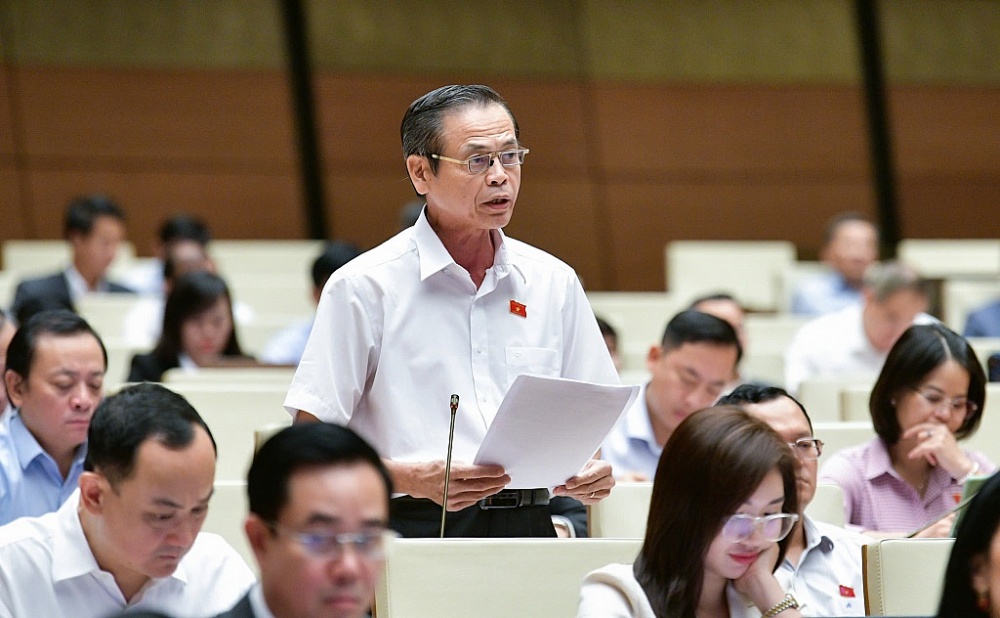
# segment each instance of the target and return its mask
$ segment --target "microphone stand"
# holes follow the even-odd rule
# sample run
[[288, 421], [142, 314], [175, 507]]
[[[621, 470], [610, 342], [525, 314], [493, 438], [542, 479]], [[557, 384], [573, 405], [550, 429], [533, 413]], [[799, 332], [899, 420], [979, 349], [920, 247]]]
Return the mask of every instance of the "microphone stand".
[[450, 470], [454, 438], [455, 421], [460, 397], [456, 394], [452, 394], [450, 400], [450, 414], [451, 414], [445, 473], [440, 530], [440, 538], [444, 538], [447, 507], [450, 479]]

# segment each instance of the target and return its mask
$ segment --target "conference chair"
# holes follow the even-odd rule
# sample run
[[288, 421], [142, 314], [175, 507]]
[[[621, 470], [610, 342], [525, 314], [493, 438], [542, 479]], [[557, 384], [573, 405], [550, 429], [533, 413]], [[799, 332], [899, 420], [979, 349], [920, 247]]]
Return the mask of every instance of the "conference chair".
[[811, 519], [843, 527], [846, 521], [843, 490], [837, 484], [817, 484], [813, 499], [804, 511]]
[[376, 593], [375, 618], [439, 618], [443, 616], [475, 616], [479, 618], [545, 618], [576, 615], [582, 581], [587, 573], [610, 563], [633, 563], [642, 544], [640, 540], [604, 539], [453, 539], [393, 539], [389, 541], [383, 576]]
[[873, 379], [859, 378], [810, 378], [802, 381], [799, 386], [797, 398], [805, 407], [813, 421], [833, 422], [844, 420], [841, 409], [841, 392], [850, 387], [859, 386], [865, 386], [870, 389], [873, 383]]
[[592, 538], [644, 539], [652, 491], [652, 482], [617, 482], [608, 497], [588, 507], [588, 535]]
[[231, 546], [237, 551], [254, 573], [258, 574], [257, 564], [244, 532], [244, 524], [248, 511], [247, 483], [241, 480], [218, 481], [214, 485], [214, 492], [210, 501], [208, 512], [202, 527], [202, 531], [220, 535]]
[[944, 575], [954, 539], [887, 539], [873, 542], [863, 547], [862, 558], [866, 614], [886, 616], [931, 616], [936, 612], [942, 590]]
[[820, 467], [822, 468], [823, 462], [827, 460], [840, 450], [867, 443], [876, 436], [874, 429], [870, 421], [854, 421], [850, 422], [813, 422], [813, 435], [824, 442], [823, 454], [820, 459]]
[[923, 275], [927, 277], [945, 278], [956, 275], [1000, 275], [1000, 240], [990, 239], [904, 239], [897, 244], [897, 255], [899, 260], [914, 267]]

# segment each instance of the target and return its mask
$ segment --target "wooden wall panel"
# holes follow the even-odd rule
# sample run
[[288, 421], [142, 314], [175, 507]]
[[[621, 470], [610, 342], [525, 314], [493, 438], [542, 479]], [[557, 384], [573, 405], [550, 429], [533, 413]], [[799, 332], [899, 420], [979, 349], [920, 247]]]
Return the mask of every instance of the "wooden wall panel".
[[34, 211], [41, 238], [60, 238], [63, 213], [68, 198], [81, 193], [106, 192], [118, 200], [127, 212], [129, 235], [140, 253], [148, 254], [155, 231], [164, 218], [179, 212], [193, 212], [204, 218], [217, 238], [258, 238], [293, 239], [302, 237], [303, 226], [298, 181], [290, 174], [250, 174], [210, 171], [202, 172], [112, 172], [48, 170], [33, 170], [29, 176], [30, 189], [34, 198]]
[[0, 214], [0, 242], [9, 239], [23, 238], [28, 236], [28, 231], [24, 225], [23, 212], [23, 205], [20, 195], [17, 170], [4, 166], [0, 166]]
[[866, 172], [865, 132], [860, 95], [856, 88], [831, 86], [691, 85], [628, 86], [607, 84], [593, 88], [597, 130], [601, 147], [601, 165], [616, 176], [670, 178], [679, 175], [699, 178], [753, 174], [778, 174], [798, 178], [837, 175], [855, 178]]
[[1000, 173], [991, 177], [946, 178], [904, 177], [899, 180], [898, 186], [901, 209], [901, 230], [903, 238], [979, 238], [1000, 239]]
[[9, 83], [8, 68], [6, 64], [0, 64], [0, 162], [12, 163], [15, 150], [13, 132], [13, 110], [11, 104], [11, 87]]
[[366, 249], [379, 244], [399, 231], [399, 213], [403, 205], [416, 198], [400, 162], [396, 161], [398, 169], [383, 169], [391, 166], [379, 166], [360, 173], [343, 171], [326, 173], [325, 177], [327, 196], [327, 214], [332, 230], [332, 237], [351, 242]]
[[285, 80], [280, 72], [218, 71], [172, 71], [38, 67], [17, 68], [27, 156], [89, 161], [128, 160], [130, 165], [152, 166], [213, 163], [229, 167], [254, 166], [287, 169], [293, 164], [294, 151], [289, 100]]
[[987, 174], [1000, 180], [1000, 87], [935, 87], [895, 86], [889, 90], [890, 125], [896, 162], [900, 174], [928, 174], [966, 175]]
[[599, 205], [594, 184], [584, 177], [550, 178], [531, 178], [524, 178], [512, 221], [504, 231], [513, 237], [538, 247], [558, 257], [574, 268], [588, 289], [605, 289], [612, 284], [606, 274], [611, 270], [606, 268], [610, 243], [600, 224]]
[[868, 186], [864, 182], [848, 183], [820, 182], [799, 184], [788, 182], [729, 183], [716, 181], [696, 183], [643, 183], [613, 182], [607, 186], [608, 209], [614, 214], [611, 223], [614, 261], [616, 265], [615, 290], [664, 290], [665, 273], [663, 251], [667, 241], [684, 239], [791, 240], [799, 246], [819, 245], [823, 226], [829, 217], [843, 210], [853, 209], [871, 213], [874, 207]]

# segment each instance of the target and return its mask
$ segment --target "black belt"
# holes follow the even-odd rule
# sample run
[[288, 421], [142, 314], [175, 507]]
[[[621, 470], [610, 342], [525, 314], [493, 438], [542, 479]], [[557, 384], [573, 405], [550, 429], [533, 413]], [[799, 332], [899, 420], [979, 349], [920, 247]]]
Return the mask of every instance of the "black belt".
[[543, 488], [539, 489], [527, 489], [503, 490], [489, 497], [480, 500], [478, 504], [481, 509], [505, 509], [516, 508], [524, 506], [540, 506], [549, 504], [550, 498], [548, 489]]

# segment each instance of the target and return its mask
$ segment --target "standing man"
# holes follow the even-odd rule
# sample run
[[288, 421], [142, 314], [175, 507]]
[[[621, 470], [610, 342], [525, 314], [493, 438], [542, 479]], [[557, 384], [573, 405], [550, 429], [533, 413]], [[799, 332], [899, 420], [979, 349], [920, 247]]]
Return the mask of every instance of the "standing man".
[[103, 395], [103, 385], [107, 364], [106, 351], [100, 338], [83, 318], [64, 309], [36, 314], [16, 332], [9, 346], [4, 380], [13, 410], [0, 421], [0, 526], [23, 516], [39, 516], [55, 510], [76, 490], [87, 450], [86, 442], [89, 423]]
[[367, 615], [384, 560], [384, 544], [389, 523], [389, 501], [392, 489], [389, 474], [375, 450], [354, 432], [340, 425], [321, 423], [313, 426], [293, 425], [269, 438], [256, 454], [246, 479], [250, 512], [244, 527], [260, 569], [260, 582], [237, 605], [217, 618], [360, 618]]
[[89, 292], [129, 293], [131, 289], [106, 279], [107, 270], [116, 257], [119, 247], [125, 236], [125, 214], [110, 198], [98, 195], [75, 198], [67, 207], [64, 223], [64, 236], [70, 245], [72, 254], [71, 263], [65, 270], [48, 276], [22, 281], [16, 287], [12, 310], [19, 324], [23, 324], [35, 313], [42, 310], [59, 308], [76, 311], [76, 301]]
[[37, 518], [22, 518], [0, 529], [0, 618], [31, 616], [72, 616], [76, 618], [104, 618], [127, 608], [155, 610], [190, 618], [212, 616], [232, 606], [253, 585], [254, 575], [236, 552], [219, 536], [200, 532], [213, 494], [216, 456], [215, 443], [205, 422], [183, 397], [159, 385], [147, 383], [127, 387], [101, 403], [91, 423], [85, 467], [77, 491], [57, 511]]
[[629, 481], [652, 481], [664, 446], [675, 428], [693, 412], [711, 406], [724, 391], [742, 355], [742, 349], [736, 332], [727, 321], [706, 313], [688, 310], [677, 314], [668, 323], [660, 343], [651, 347], [646, 361], [651, 377], [642, 388], [636, 401], [620, 420], [602, 445], [602, 457], [609, 461], [619, 479]]
[[827, 224], [820, 256], [821, 260], [830, 268], [829, 272], [814, 275], [801, 281], [793, 293], [791, 312], [798, 315], [815, 316], [833, 312], [861, 302], [864, 273], [878, 258], [878, 230], [870, 221], [858, 212], [846, 212], [837, 215]]
[[811, 616], [865, 616], [861, 556], [864, 539], [861, 535], [827, 523], [814, 521], [804, 513], [816, 492], [818, 460], [822, 453], [822, 441], [814, 436], [811, 421], [803, 406], [781, 388], [748, 384], [744, 384], [719, 400], [719, 405], [736, 405], [771, 426], [789, 445], [797, 458], [798, 521], [790, 534], [785, 556], [775, 574], [784, 591], [795, 597], [803, 614]]
[[[553, 376], [617, 385], [618, 378], [578, 278], [570, 267], [544, 252], [505, 236], [501, 230], [510, 221], [520, 186], [521, 166], [528, 151], [519, 141], [519, 128], [505, 101], [489, 87], [445, 86], [416, 99], [404, 115], [401, 131], [405, 163], [411, 184], [427, 204], [415, 225], [336, 271], [325, 287], [312, 332], [284, 405], [300, 421], [319, 419], [347, 425], [372, 442], [385, 461], [399, 496], [391, 504], [392, 524], [406, 536], [438, 536], [450, 421], [450, 395], [459, 394], [446, 528], [448, 536], [554, 536], [548, 510], [549, 492], [546, 488], [503, 490], [511, 479], [499, 465], [472, 465], [475, 454], [512, 382], [520, 373]], [[592, 460], [553, 493], [572, 496], [590, 505], [608, 495], [614, 483], [608, 462]]]

